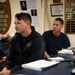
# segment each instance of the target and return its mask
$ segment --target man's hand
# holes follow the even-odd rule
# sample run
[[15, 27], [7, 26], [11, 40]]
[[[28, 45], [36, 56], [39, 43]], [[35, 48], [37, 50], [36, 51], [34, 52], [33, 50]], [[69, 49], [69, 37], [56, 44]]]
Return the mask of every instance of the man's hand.
[[45, 50], [44, 54], [47, 59], [51, 58], [50, 57], [46, 51]]
[[5, 66], [4, 68], [0, 73], [0, 75], [10, 75], [11, 71], [12, 70], [8, 70]]

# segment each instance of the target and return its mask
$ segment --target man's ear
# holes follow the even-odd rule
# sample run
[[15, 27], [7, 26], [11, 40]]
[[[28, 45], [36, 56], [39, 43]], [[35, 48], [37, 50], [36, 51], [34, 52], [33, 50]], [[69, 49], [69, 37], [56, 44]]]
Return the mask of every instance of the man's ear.
[[26, 27], [27, 29], [29, 25], [30, 27], [30, 22], [28, 21], [26, 21], [26, 25], [27, 23]]
[[63, 25], [60, 26], [63, 28]]
[[29, 21], [25, 22], [27, 23], [27, 26], [31, 24], [30, 23]]
[[29, 21], [26, 22], [28, 27], [29, 25], [30, 27], [30, 22]]

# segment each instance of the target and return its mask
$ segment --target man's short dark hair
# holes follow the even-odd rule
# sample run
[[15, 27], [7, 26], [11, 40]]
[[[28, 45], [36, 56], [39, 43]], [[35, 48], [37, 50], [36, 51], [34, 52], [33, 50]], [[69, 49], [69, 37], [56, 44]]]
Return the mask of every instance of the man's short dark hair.
[[63, 19], [59, 18], [57, 18], [54, 20], [60, 21], [60, 22], [63, 26], [64, 22]]
[[17, 20], [21, 20], [21, 19], [25, 21], [30, 21], [31, 24], [32, 20], [30, 14], [26, 13], [18, 13], [15, 15], [15, 18], [19, 19]]

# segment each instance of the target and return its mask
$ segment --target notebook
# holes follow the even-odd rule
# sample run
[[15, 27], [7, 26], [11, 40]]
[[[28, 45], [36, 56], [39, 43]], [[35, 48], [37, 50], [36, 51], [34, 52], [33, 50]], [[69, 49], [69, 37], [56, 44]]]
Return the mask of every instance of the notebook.
[[22, 65], [23, 68], [27, 68], [40, 71], [44, 70], [50, 67], [59, 63], [60, 62], [54, 61], [48, 61], [43, 59], [41, 60], [34, 61], [29, 63], [23, 64]]
[[47, 60], [57, 61], [60, 62], [60, 61], [64, 61], [64, 58], [62, 57], [52, 57]]
[[73, 51], [71, 50], [64, 49], [59, 51], [58, 52], [58, 53], [63, 54], [73, 54]]

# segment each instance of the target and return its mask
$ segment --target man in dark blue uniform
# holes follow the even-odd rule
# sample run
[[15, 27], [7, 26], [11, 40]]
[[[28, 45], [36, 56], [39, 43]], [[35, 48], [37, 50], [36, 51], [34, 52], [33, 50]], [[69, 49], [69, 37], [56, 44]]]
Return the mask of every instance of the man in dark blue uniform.
[[64, 23], [62, 19], [60, 18], [56, 18], [53, 23], [53, 30], [50, 30], [43, 33], [43, 35], [46, 45], [45, 57], [47, 58], [51, 58], [49, 57], [52, 56], [56, 54], [57, 54], [58, 51], [61, 50], [63, 49], [61, 48], [66, 49], [70, 46], [70, 42], [66, 34], [62, 33], [61, 30], [63, 26], [63, 22]]
[[15, 22], [15, 27], [16, 33], [12, 39], [10, 45], [9, 52], [7, 56], [6, 60], [3, 66], [3, 69], [0, 73], [0, 75], [11, 75], [9, 74], [15, 71], [20, 68], [21, 68], [21, 65], [25, 63], [31, 62], [37, 60], [42, 59], [44, 55], [44, 49], [45, 51], [44, 47], [45, 49], [45, 43], [42, 36], [37, 32], [35, 30], [33, 26], [31, 26], [31, 22], [32, 22], [31, 16], [27, 13], [19, 13], [15, 15], [15, 20], [14, 24]]
[[2, 47], [1, 40], [0, 41], [0, 60], [3, 58], [4, 54]]

